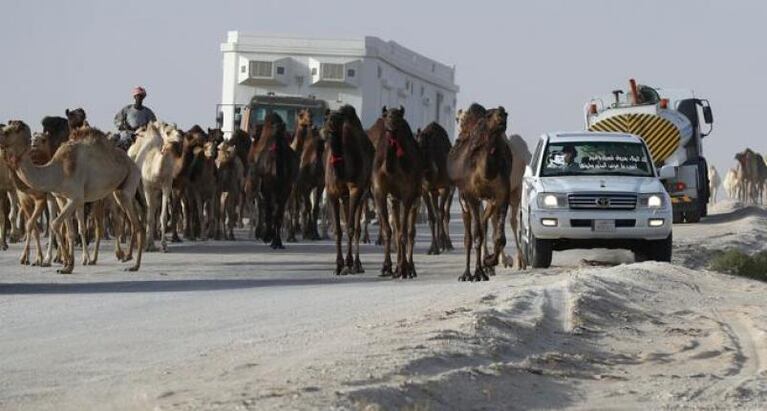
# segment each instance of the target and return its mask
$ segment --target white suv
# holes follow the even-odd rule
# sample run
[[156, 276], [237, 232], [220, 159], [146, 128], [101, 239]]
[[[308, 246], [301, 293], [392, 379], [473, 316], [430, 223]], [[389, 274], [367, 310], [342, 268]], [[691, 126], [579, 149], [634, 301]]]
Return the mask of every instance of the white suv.
[[633, 251], [637, 261], [649, 260], [670, 261], [672, 249], [672, 208], [670, 198], [659, 178], [673, 176], [674, 168], [669, 166], [656, 170], [644, 140], [631, 134], [610, 133], [575, 132], [571, 133], [550, 133], [542, 136], [524, 176], [522, 199], [519, 218], [522, 246], [528, 261], [533, 267], [542, 268], [550, 266], [553, 251], [580, 248], [593, 248], [628, 249]]

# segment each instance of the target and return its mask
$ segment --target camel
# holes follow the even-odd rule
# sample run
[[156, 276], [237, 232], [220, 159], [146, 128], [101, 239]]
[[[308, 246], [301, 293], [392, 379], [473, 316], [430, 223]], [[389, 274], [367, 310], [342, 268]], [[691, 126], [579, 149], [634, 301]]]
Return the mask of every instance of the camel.
[[[374, 148], [364, 130], [353, 106], [346, 105], [335, 111], [327, 111], [321, 134], [326, 142], [325, 159], [325, 185], [328, 201], [333, 212], [336, 247], [336, 275], [356, 274], [364, 272], [359, 256], [360, 225], [362, 206], [366, 194], [370, 189]], [[346, 262], [342, 255], [341, 206], [344, 210], [348, 244]]]
[[[464, 273], [459, 277], [460, 281], [472, 281], [489, 280], [487, 270], [492, 271], [497, 264], [506, 240], [504, 227], [509, 203], [511, 183], [510, 178], [513, 164], [511, 152], [505, 138], [507, 114], [503, 107], [488, 110], [476, 103], [471, 105], [467, 111], [463, 112], [459, 137], [448, 158], [448, 174], [459, 190], [465, 230], [464, 241], [466, 252], [466, 264]], [[485, 240], [484, 220], [497, 213], [493, 218], [495, 224], [494, 235], [495, 248], [493, 253], [482, 256]], [[476, 259], [474, 275], [470, 270], [471, 246], [475, 248]], [[487, 204], [483, 214], [480, 210], [483, 199]]]
[[198, 215], [202, 208], [197, 201], [199, 188], [215, 195], [215, 180], [212, 187], [202, 187], [194, 181], [199, 173], [203, 158], [202, 151], [208, 137], [200, 127], [196, 125], [183, 134], [182, 144], [171, 143], [175, 156], [172, 189], [170, 218], [171, 222], [171, 242], [181, 242], [178, 233], [179, 225], [183, 226], [184, 237], [188, 240], [193, 240], [202, 235], [202, 215]]
[[[12, 221], [8, 221], [12, 216], [10, 212], [11, 203], [9, 195], [15, 196], [15, 188], [13, 178], [13, 173], [5, 162], [0, 161], [0, 249], [4, 250], [8, 250], [8, 235], [7, 228]], [[0, 125], [0, 130], [4, 127], [1, 123]]]
[[271, 113], [266, 116], [260, 135], [252, 146], [249, 156], [250, 164], [254, 178], [258, 181], [259, 190], [258, 194], [259, 208], [264, 224], [261, 237], [264, 242], [269, 243], [273, 249], [280, 249], [284, 248], [281, 237], [281, 230], [285, 214], [285, 210], [298, 170], [298, 157], [294, 151], [290, 149], [286, 137], [286, 127], [281, 117], [275, 113]]
[[90, 126], [86, 119], [86, 114], [85, 110], [81, 108], [71, 110], [67, 109], [66, 108], [65, 113], [67, 120], [69, 129], [73, 130]]
[[[421, 152], [410, 127], [404, 117], [405, 113], [404, 108], [384, 108], [382, 115], [376, 122], [369, 132], [377, 142], [373, 164], [372, 191], [383, 236], [385, 255], [381, 275], [397, 278], [413, 278], [417, 276], [413, 259], [413, 254], [415, 243], [415, 222], [418, 210], [418, 201], [421, 195], [424, 175]], [[397, 268], [392, 274], [391, 249], [392, 230], [389, 220], [389, 205], [387, 200], [391, 195], [393, 220], [397, 236]]]
[[767, 181], [767, 167], [762, 156], [749, 148], [744, 151], [736, 154], [735, 158], [738, 162], [740, 166], [741, 175], [741, 191], [740, 200], [746, 202], [757, 204], [761, 203], [764, 190], [764, 186]]
[[165, 237], [168, 215], [168, 206], [170, 201], [176, 158], [172, 144], [181, 144], [182, 138], [180, 132], [175, 126], [155, 121], [137, 131], [135, 142], [128, 151], [128, 156], [134, 161], [141, 171], [141, 178], [145, 197], [147, 204], [146, 226], [147, 234], [146, 251], [157, 251], [155, 240], [157, 229], [156, 223], [157, 201], [160, 196], [160, 240], [162, 252], [167, 252], [167, 242]]
[[738, 198], [740, 186], [740, 172], [739, 167], [729, 169], [724, 179], [723, 184], [722, 184], [728, 197], [734, 200]]
[[[28, 126], [20, 121], [12, 121], [0, 132], [0, 151], [10, 167], [23, 183], [36, 190], [51, 193], [61, 199], [64, 204], [59, 214], [51, 223], [51, 232], [56, 235], [62, 251], [64, 267], [57, 271], [65, 274], [72, 273], [74, 266], [74, 254], [75, 230], [69, 221], [74, 213], [76, 217], [85, 260], [90, 261], [88, 246], [85, 240], [85, 229], [84, 206], [86, 202], [94, 202], [112, 194], [131, 222], [131, 239], [127, 255], [123, 254], [120, 243], [116, 240], [115, 249], [117, 257], [124, 261], [132, 259], [133, 245], [138, 244], [136, 263], [127, 270], [136, 272], [140, 267], [144, 237], [142, 228], [133, 202], [137, 195], [141, 177], [139, 170], [126, 154], [110, 145], [102, 131], [90, 128], [73, 131], [73, 141], [61, 145], [49, 162], [41, 166], [34, 165], [30, 157], [31, 133]], [[64, 241], [61, 228], [66, 221], [68, 241]]]
[[423, 193], [427, 209], [428, 217], [432, 238], [432, 242], [427, 254], [435, 255], [444, 250], [452, 250], [453, 246], [449, 237], [450, 201], [454, 191], [453, 185], [447, 173], [447, 158], [452, 145], [445, 129], [436, 122], [433, 122], [417, 133], [416, 138], [422, 154], [424, 167]]
[[[220, 222], [216, 225], [224, 229], [217, 229], [217, 232], [223, 232], [226, 240], [235, 240], [233, 229], [239, 220], [238, 211], [239, 200], [242, 189], [242, 185], [244, 176], [244, 167], [239, 157], [236, 152], [236, 147], [227, 142], [223, 142], [218, 146], [217, 151], [216, 163], [217, 169], [217, 197], [220, 201], [218, 205], [219, 209], [219, 216]], [[207, 155], [213, 155], [212, 147], [209, 146]], [[220, 236], [216, 234], [217, 239]]]
[[313, 126], [313, 118], [310, 110], [304, 109], [297, 114], [296, 128], [291, 147], [299, 158], [298, 174], [291, 198], [291, 218], [287, 241], [295, 241], [295, 232], [300, 224], [302, 228], [303, 239], [320, 240], [317, 222], [319, 216], [321, 196], [324, 189], [324, 178], [323, 157], [324, 143], [320, 138], [317, 130]]
[[717, 200], [718, 191], [721, 184], [721, 180], [719, 175], [716, 169], [713, 165], [709, 165], [708, 168], [709, 185], [710, 199], [710, 204], [715, 204]]
[[192, 192], [197, 209], [197, 213], [199, 217], [202, 235], [203, 240], [214, 237], [216, 230], [216, 211], [218, 207], [216, 200], [218, 181], [216, 162], [217, 153], [214, 143], [210, 142], [205, 142], [204, 146], [195, 148], [195, 157], [200, 162], [200, 166], [195, 168], [192, 179], [194, 188]]

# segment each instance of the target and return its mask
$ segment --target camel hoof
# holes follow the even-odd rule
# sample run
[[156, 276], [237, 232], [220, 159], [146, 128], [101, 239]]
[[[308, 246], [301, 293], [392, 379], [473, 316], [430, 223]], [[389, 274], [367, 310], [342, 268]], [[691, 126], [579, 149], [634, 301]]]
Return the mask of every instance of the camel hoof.
[[339, 272], [337, 269], [337, 275], [344, 276], [346, 276], [350, 274], [350, 269], [347, 267], [343, 267]]
[[355, 273], [357, 274], [361, 274], [365, 272], [365, 271], [361, 263], [361, 261], [357, 260], [354, 263], [353, 268]]
[[148, 244], [145, 248], [145, 252], [157, 252], [158, 250], [157, 246], [154, 244]]
[[129, 272], [134, 272], [138, 271], [139, 267], [135, 266], [130, 267], [126, 268], [125, 267], [124, 271]]
[[73, 270], [72, 268], [63, 268], [61, 269], [57, 269], [57, 273], [62, 274], [71, 274]]
[[92, 266], [97, 265], [97, 260], [92, 260], [90, 261], [89, 261], [87, 265], [91, 265]]
[[462, 274], [462, 275], [458, 277], [458, 280], [462, 282], [471, 281], [473, 279], [470, 272], [468, 271], [467, 271]]
[[384, 266], [382, 269], [380, 275], [379, 273], [379, 277], [384, 277], [388, 278], [389, 277], [393, 277], [393, 273], [391, 267], [389, 266]]

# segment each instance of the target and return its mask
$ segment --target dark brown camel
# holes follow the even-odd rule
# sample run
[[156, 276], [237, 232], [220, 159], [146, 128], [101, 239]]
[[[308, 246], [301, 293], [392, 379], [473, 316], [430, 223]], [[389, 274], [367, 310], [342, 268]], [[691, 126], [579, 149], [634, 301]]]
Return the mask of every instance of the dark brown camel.
[[450, 201], [454, 190], [454, 186], [447, 173], [447, 159], [452, 145], [445, 129], [436, 122], [432, 122], [423, 130], [418, 132], [416, 138], [422, 154], [424, 168], [423, 195], [427, 208], [430, 228], [432, 236], [432, 243], [427, 254], [438, 254], [444, 250], [452, 250], [453, 247], [449, 237]]
[[298, 169], [298, 157], [289, 147], [286, 137], [286, 126], [281, 117], [275, 113], [271, 113], [266, 116], [261, 134], [253, 146], [251, 167], [259, 182], [260, 187], [259, 196], [259, 209], [264, 216], [265, 232], [262, 238], [263, 242], [271, 242], [272, 249], [280, 249], [284, 248], [281, 237], [281, 230], [284, 218], [286, 205], [292, 189]]
[[86, 119], [86, 111], [82, 108], [78, 108], [72, 110], [66, 109], [65, 114], [67, 118], [69, 129], [73, 130], [85, 127], [90, 127]]
[[[325, 159], [325, 185], [328, 201], [333, 211], [337, 255], [335, 275], [360, 273], [364, 272], [359, 256], [360, 226], [362, 203], [370, 187], [374, 149], [364, 130], [353, 106], [346, 105], [335, 111], [326, 113], [326, 118], [321, 133], [326, 142]], [[346, 262], [342, 255], [341, 202], [343, 205], [348, 241]]]
[[291, 146], [292, 150], [299, 156], [299, 168], [294, 190], [291, 199], [291, 219], [288, 236], [288, 241], [295, 241], [295, 232], [301, 225], [304, 239], [320, 240], [317, 222], [319, 216], [321, 199], [324, 188], [324, 168], [323, 159], [324, 143], [320, 138], [317, 129], [313, 127], [313, 118], [310, 110], [301, 110], [297, 117], [296, 128]]
[[[505, 139], [507, 114], [503, 107], [491, 110], [487, 110], [475, 103], [467, 110], [462, 121], [461, 134], [448, 159], [448, 174], [459, 190], [465, 231], [464, 244], [466, 251], [466, 265], [464, 273], [458, 279], [462, 281], [480, 281], [489, 279], [487, 270], [491, 272], [498, 263], [500, 255], [506, 242], [504, 226], [508, 210], [510, 191], [510, 178], [512, 162], [512, 156]], [[482, 256], [485, 239], [484, 222], [493, 215], [495, 248], [493, 254]], [[475, 270], [473, 276], [470, 269], [471, 248], [473, 244], [476, 256]], [[481, 210], [483, 201], [487, 203], [483, 214]]]
[[[413, 278], [417, 276], [413, 260], [413, 254], [415, 243], [415, 221], [418, 210], [418, 201], [421, 194], [424, 174], [420, 150], [408, 123], [404, 118], [405, 108], [384, 108], [382, 115], [368, 133], [377, 143], [373, 165], [372, 191], [376, 206], [379, 222], [383, 236], [385, 257], [381, 273], [382, 276], [393, 276], [397, 278]], [[392, 274], [391, 249], [392, 229], [389, 222], [389, 205], [387, 199], [391, 196], [393, 220], [397, 237], [397, 268]]]

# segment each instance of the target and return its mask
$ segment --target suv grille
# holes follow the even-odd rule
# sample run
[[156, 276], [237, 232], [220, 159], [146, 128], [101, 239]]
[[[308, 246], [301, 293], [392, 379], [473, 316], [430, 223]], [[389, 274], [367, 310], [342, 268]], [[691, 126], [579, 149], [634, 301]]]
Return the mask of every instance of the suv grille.
[[589, 209], [626, 210], [632, 210], [636, 208], [637, 200], [637, 195], [632, 193], [580, 193], [567, 195], [570, 209]]

